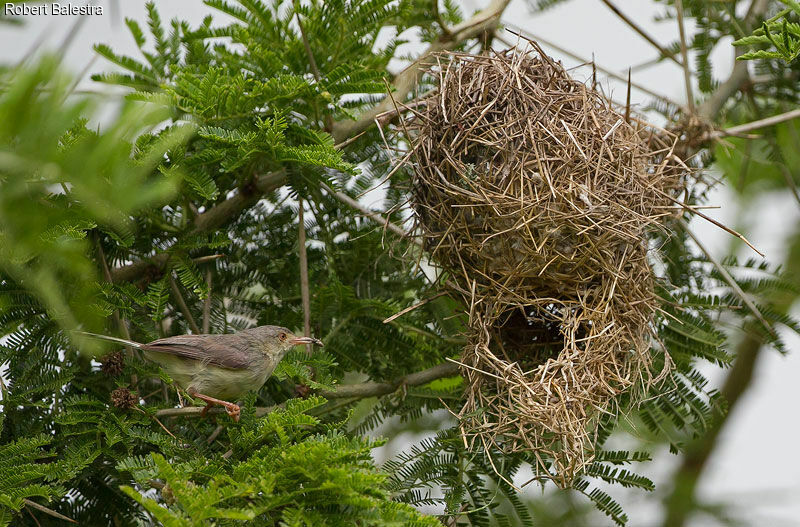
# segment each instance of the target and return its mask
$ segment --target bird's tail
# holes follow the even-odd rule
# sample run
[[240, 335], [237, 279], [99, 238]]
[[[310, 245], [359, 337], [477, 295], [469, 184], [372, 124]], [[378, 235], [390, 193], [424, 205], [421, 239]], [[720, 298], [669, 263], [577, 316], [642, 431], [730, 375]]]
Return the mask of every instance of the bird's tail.
[[127, 346], [139, 349], [144, 345], [139, 343], [129, 340], [110, 336], [75, 330], [73, 333], [98, 339], [116, 343]]

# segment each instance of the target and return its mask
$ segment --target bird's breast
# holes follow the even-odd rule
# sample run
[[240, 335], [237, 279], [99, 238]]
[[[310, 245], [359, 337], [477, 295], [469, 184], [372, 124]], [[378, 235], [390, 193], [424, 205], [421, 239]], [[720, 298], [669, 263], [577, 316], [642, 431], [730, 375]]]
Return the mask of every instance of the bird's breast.
[[250, 391], [257, 391], [262, 387], [274, 368], [269, 368], [259, 364], [243, 369], [230, 369], [212, 365], [207, 365], [195, 374], [191, 381], [191, 387], [195, 389], [200, 393], [224, 400], [235, 400]]
[[187, 390], [193, 389], [202, 394], [225, 400], [231, 400], [240, 397], [249, 391], [256, 391], [261, 388], [278, 363], [266, 355], [250, 363], [247, 367], [234, 369], [219, 366], [200, 361], [187, 359], [163, 353], [146, 352], [147, 358], [156, 362], [163, 368], [178, 385]]

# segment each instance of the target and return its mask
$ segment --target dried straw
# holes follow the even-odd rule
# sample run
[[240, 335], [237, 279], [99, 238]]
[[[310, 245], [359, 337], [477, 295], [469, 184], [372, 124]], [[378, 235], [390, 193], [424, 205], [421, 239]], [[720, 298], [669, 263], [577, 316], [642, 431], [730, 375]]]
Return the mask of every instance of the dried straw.
[[664, 134], [656, 137], [642, 125], [630, 123], [593, 89], [575, 80], [537, 47], [537, 52], [507, 51], [479, 56], [456, 53], [438, 54], [430, 72], [438, 78], [439, 90], [419, 104], [407, 124], [414, 150], [412, 204], [423, 244], [448, 277], [449, 287], [463, 298], [469, 310], [470, 337], [460, 362], [467, 383], [466, 402], [459, 415], [465, 440], [505, 452], [528, 451], [539, 461], [536, 471], [566, 487], [593, 458], [593, 442], [600, 414], [616, 411], [615, 402], [620, 394], [653, 379], [650, 350], [654, 336], [652, 321], [658, 302], [654, 294], [654, 277], [648, 260], [647, 233], [668, 215], [687, 171], [672, 158], [672, 144]]

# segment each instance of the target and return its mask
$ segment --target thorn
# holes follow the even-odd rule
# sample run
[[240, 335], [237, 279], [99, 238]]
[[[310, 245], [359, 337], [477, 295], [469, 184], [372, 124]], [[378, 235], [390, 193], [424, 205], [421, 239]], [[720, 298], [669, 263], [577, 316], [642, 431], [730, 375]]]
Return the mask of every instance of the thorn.
[[631, 98], [631, 68], [629, 68], [628, 73], [627, 96], [626, 105], [625, 120], [627, 124], [630, 124], [630, 120]]

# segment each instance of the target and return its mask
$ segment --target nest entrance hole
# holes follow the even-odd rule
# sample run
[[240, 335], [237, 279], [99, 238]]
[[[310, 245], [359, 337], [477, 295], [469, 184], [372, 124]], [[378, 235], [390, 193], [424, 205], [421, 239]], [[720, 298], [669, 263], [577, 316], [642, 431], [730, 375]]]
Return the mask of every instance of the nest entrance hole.
[[592, 321], [588, 320], [577, 322], [573, 339], [568, 336], [571, 331], [570, 325], [565, 321], [579, 319], [582, 312], [581, 306], [567, 306], [551, 303], [540, 307], [515, 307], [504, 312], [490, 330], [490, 334], [503, 358], [510, 363], [516, 363], [524, 373], [533, 370], [550, 359], [555, 359], [567, 344], [568, 340], [574, 340], [574, 346], [580, 351], [585, 351], [587, 338], [591, 333]]

